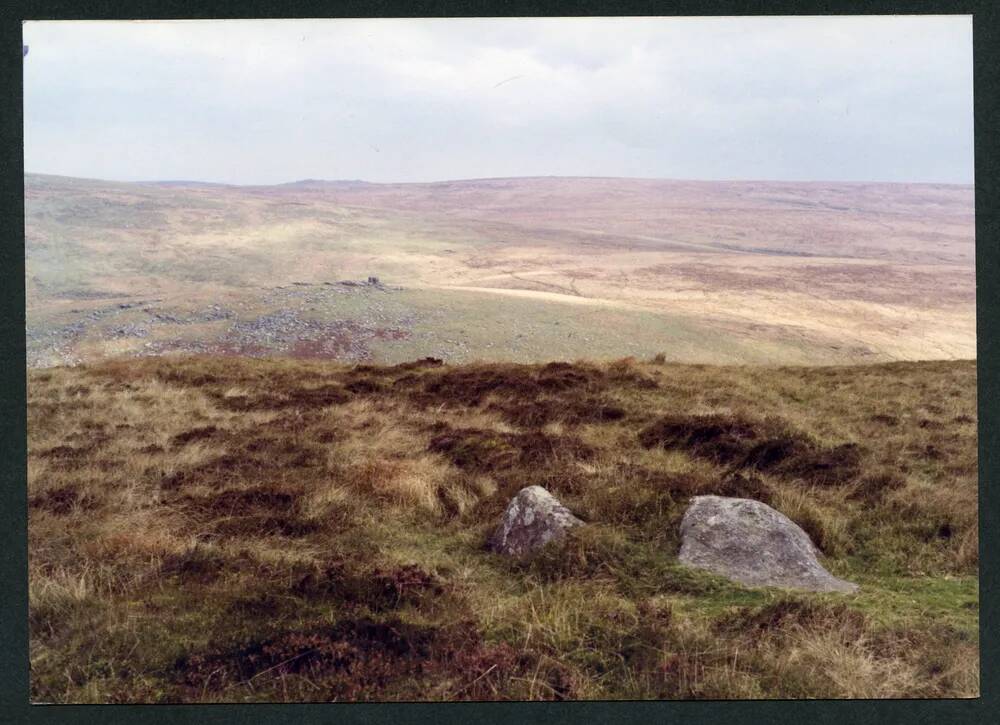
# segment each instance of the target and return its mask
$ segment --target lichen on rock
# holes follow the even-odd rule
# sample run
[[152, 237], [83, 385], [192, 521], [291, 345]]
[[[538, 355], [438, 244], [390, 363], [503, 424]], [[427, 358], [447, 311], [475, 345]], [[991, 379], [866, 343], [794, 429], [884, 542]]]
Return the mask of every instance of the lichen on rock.
[[535, 485], [524, 488], [512, 499], [504, 513], [500, 523], [488, 541], [488, 547], [495, 552], [511, 556], [523, 556], [540, 548], [551, 541], [561, 539], [567, 530], [583, 523], [568, 510], [543, 487]]
[[816, 591], [855, 592], [858, 585], [834, 577], [819, 562], [816, 548], [806, 532], [780, 512], [758, 501], [749, 499], [714, 496], [696, 496], [682, 519], [680, 532], [682, 543], [679, 558], [683, 564], [715, 573], [751, 587], [769, 586]]

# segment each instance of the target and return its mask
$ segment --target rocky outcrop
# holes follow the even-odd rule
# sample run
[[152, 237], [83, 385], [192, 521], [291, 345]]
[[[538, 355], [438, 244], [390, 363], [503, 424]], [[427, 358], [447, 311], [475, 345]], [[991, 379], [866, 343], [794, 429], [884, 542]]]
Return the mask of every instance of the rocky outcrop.
[[682, 543], [679, 558], [683, 564], [718, 574], [751, 587], [769, 586], [816, 591], [854, 592], [859, 588], [855, 584], [836, 578], [824, 569], [817, 557], [818, 552], [806, 532], [781, 513], [761, 502], [749, 499], [708, 496], [699, 496], [694, 498], [683, 518], [680, 531]]
[[537, 485], [524, 488], [512, 499], [504, 513], [501, 522], [488, 541], [488, 548], [498, 553], [519, 557], [531, 553], [551, 541], [561, 539], [569, 529], [584, 523], [577, 518], [545, 489]]

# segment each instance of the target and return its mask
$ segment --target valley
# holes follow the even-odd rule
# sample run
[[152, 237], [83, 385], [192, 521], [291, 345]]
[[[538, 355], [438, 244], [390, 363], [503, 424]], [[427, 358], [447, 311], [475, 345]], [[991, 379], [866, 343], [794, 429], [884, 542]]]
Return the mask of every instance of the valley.
[[[266, 187], [178, 183], [118, 183], [28, 174], [25, 185], [28, 365], [74, 364], [122, 356], [200, 352], [318, 358], [393, 363], [429, 354], [456, 363], [483, 360], [529, 361], [662, 355], [677, 362], [815, 364], [975, 357], [974, 197], [971, 187], [941, 185], [659, 181], [642, 179], [534, 178], [403, 184], [309, 181]], [[294, 345], [295, 330], [306, 333], [304, 340], [323, 344]]]

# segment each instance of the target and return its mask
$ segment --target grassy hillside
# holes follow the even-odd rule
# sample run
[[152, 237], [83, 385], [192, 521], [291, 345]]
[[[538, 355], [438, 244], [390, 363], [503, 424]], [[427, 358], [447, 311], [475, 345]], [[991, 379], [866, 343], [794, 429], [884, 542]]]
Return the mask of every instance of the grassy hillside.
[[[164, 352], [293, 356], [388, 363], [430, 355], [455, 363], [504, 356], [519, 363], [578, 357], [610, 359], [627, 354], [647, 357], [666, 349], [674, 362], [800, 364], [860, 363], [910, 359], [961, 359], [975, 356], [974, 190], [967, 186], [908, 184], [831, 184], [571, 178], [471, 180], [432, 184], [303, 183], [261, 187], [191, 184], [119, 183], [29, 174], [25, 179], [25, 212], [28, 360], [34, 368]], [[295, 348], [256, 332], [292, 309], [297, 326], [316, 326], [345, 341], [340, 349]], [[390, 289], [378, 293], [338, 283], [378, 276]]]
[[[281, 360], [163, 357], [29, 372], [30, 615], [32, 699], [44, 702], [634, 698], [964, 697], [978, 695], [976, 372], [970, 361], [813, 368], [687, 366], [657, 362], [436, 365], [432, 360], [389, 367]], [[857, 595], [823, 595], [746, 589], [677, 565], [678, 522], [692, 494], [748, 496], [770, 503], [810, 532], [831, 572], [861, 585]], [[590, 525], [526, 561], [507, 561], [483, 548], [509, 498], [530, 483], [543, 485]]]

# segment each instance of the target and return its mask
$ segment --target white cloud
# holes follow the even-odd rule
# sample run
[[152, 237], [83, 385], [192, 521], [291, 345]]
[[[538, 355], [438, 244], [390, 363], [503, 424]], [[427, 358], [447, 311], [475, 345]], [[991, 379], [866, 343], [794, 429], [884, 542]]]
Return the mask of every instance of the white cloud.
[[629, 175], [702, 178], [872, 179], [970, 181], [972, 176], [972, 84], [971, 21], [966, 17], [666, 18], [67, 22], [27, 22], [24, 33], [31, 50], [25, 61], [26, 168], [31, 171], [125, 179], [188, 178], [253, 183], [308, 177], [408, 180], [527, 174]]

